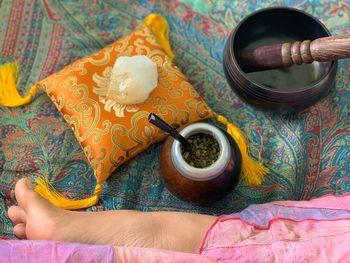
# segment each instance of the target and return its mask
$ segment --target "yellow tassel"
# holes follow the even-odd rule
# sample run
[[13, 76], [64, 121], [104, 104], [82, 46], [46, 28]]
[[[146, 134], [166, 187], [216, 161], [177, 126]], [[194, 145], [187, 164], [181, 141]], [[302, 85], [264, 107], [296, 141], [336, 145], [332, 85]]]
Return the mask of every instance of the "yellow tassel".
[[39, 195], [50, 202], [54, 205], [61, 208], [70, 210], [87, 208], [94, 205], [98, 202], [99, 198], [102, 188], [100, 184], [97, 184], [95, 188], [94, 195], [85, 199], [76, 200], [72, 200], [67, 198], [63, 196], [55, 190], [50, 182], [46, 179], [36, 178], [36, 186], [34, 189]]
[[169, 41], [169, 26], [167, 21], [164, 17], [159, 14], [154, 13], [147, 16], [144, 21], [144, 25], [150, 27], [160, 43], [163, 49], [172, 60], [175, 56], [171, 49]]
[[245, 181], [250, 185], [261, 185], [262, 182], [265, 175], [269, 172], [268, 168], [264, 167], [261, 163], [259, 163], [251, 158], [248, 153], [248, 145], [245, 137], [241, 130], [228, 121], [225, 117], [221, 115], [217, 115], [216, 117], [219, 122], [223, 123], [227, 127], [227, 131], [232, 137], [236, 142], [240, 150], [242, 157], [242, 176]]
[[32, 86], [30, 90], [28, 95], [24, 97], [21, 96], [18, 91], [16, 85], [17, 80], [17, 76], [19, 72], [19, 67], [17, 63], [7, 63], [0, 66], [0, 105], [11, 107], [16, 107], [27, 104], [31, 102], [32, 98], [38, 89], [36, 85]]

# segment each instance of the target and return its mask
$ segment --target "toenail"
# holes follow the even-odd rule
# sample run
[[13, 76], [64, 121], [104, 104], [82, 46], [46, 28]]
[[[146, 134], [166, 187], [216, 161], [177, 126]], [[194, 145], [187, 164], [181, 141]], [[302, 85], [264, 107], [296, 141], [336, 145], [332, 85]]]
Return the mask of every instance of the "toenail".
[[33, 189], [33, 187], [32, 183], [30, 179], [27, 179], [27, 184], [28, 188]]
[[16, 199], [15, 195], [15, 191], [13, 190], [10, 191], [10, 196], [12, 200], [15, 200]]

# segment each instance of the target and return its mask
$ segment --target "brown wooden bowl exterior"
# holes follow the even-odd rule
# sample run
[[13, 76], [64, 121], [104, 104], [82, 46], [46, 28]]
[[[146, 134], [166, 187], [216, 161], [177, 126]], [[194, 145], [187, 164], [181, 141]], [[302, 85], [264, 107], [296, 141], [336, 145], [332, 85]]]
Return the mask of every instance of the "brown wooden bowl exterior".
[[195, 181], [187, 178], [177, 171], [171, 159], [171, 149], [174, 139], [169, 136], [166, 140], [161, 150], [160, 161], [160, 174], [164, 181], [167, 188], [172, 194], [185, 201], [200, 204], [208, 204], [216, 201], [224, 197], [234, 188], [238, 181], [241, 165], [241, 158], [240, 153], [236, 144], [230, 136], [228, 138], [230, 142], [232, 151], [231, 158], [224, 172], [219, 176], [207, 181]]

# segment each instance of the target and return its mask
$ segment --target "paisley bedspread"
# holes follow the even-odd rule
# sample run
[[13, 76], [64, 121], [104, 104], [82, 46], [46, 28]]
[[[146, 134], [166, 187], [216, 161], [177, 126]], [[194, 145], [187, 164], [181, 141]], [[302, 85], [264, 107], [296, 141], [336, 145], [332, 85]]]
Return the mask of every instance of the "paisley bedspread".
[[[335, 84], [328, 96], [313, 106], [299, 113], [284, 115], [269, 113], [254, 108], [240, 100], [232, 91], [226, 82], [222, 66], [222, 54], [224, 45], [229, 33], [244, 16], [260, 8], [279, 5], [292, 6], [303, 10], [319, 18], [333, 34], [350, 34], [350, 2], [333, 0], [327, 1], [315, 0], [255, 1], [166, 0], [112, 1], [107, 0], [85, 1], [21, 0], [0, 0], [0, 62], [13, 57], [22, 64], [20, 91], [25, 93], [31, 85], [75, 60], [98, 50], [120, 37], [128, 34], [136, 28], [148, 13], [157, 12], [165, 16], [170, 24], [170, 38], [173, 49], [177, 56], [175, 62], [210, 106], [217, 112], [226, 116], [243, 130], [250, 142], [250, 154], [259, 159], [271, 170], [260, 187], [249, 187], [242, 182], [224, 199], [210, 206], [197, 206], [186, 203], [176, 198], [168, 192], [159, 176], [159, 155], [161, 143], [153, 146], [118, 169], [104, 184], [100, 202], [89, 211], [112, 209], [172, 210], [214, 214], [224, 214], [241, 210], [251, 204], [277, 200], [305, 200], [331, 193], [338, 194], [350, 191], [349, 175], [350, 167], [350, 59], [340, 61]], [[13, 238], [12, 225], [6, 214], [8, 207], [14, 203], [10, 193], [18, 179], [25, 176], [45, 175], [53, 181], [55, 188], [72, 199], [90, 195], [94, 189], [95, 181], [93, 173], [71, 130], [46, 95], [40, 92], [30, 105], [14, 109], [0, 107], [0, 237]]]

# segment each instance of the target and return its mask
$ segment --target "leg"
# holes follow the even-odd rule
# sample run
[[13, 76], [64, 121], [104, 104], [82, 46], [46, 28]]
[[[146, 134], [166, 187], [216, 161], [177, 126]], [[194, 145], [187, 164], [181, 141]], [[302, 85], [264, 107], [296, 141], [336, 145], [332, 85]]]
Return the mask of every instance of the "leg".
[[187, 252], [196, 252], [205, 233], [211, 223], [215, 220], [214, 216], [175, 212], [144, 212], [124, 210], [97, 212], [80, 212], [63, 210], [55, 207], [45, 200], [32, 190], [27, 179], [21, 179], [16, 183], [15, 194], [19, 205], [10, 207], [8, 212], [10, 219], [15, 223], [14, 232], [17, 237], [24, 239], [41, 239], [96, 244], [110, 244], [116, 246], [131, 246], [164, 249]]

